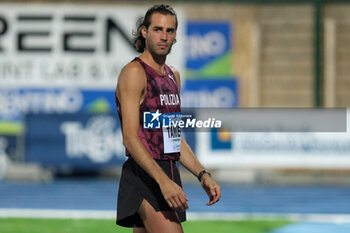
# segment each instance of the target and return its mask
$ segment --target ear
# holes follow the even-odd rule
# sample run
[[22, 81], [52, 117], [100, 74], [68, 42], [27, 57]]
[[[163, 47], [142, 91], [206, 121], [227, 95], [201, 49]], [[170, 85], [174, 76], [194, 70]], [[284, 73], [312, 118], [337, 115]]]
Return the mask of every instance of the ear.
[[141, 35], [145, 38], [146, 38], [147, 30], [145, 26], [144, 25], [141, 29]]

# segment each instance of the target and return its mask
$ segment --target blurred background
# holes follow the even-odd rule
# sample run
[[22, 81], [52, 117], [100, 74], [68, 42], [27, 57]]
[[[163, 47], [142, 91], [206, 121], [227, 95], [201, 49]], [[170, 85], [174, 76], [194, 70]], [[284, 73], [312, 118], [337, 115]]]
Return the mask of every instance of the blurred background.
[[[138, 55], [130, 42], [137, 21], [154, 3], [171, 4], [177, 13], [179, 24], [177, 40], [166, 62], [180, 71], [182, 78], [181, 96], [184, 107], [207, 108], [258, 108], [262, 107], [333, 108], [346, 108], [350, 106], [350, 5], [347, 1], [310, 0], [212, 1], [72, 1], [29, 0], [25, 1], [0, 1], [0, 211], [4, 217], [12, 214], [11, 210], [23, 209], [21, 217], [26, 209], [115, 210], [116, 196], [121, 166], [125, 160], [120, 127], [114, 100], [114, 91], [121, 68]], [[192, 213], [223, 213], [222, 217], [261, 213], [270, 214], [299, 214], [300, 219], [319, 219], [350, 220], [350, 136], [349, 125], [346, 133], [233, 133], [222, 131], [187, 133], [185, 137], [200, 160], [223, 186], [224, 192], [222, 203], [211, 209], [203, 207], [200, 202], [206, 199], [194, 177], [182, 169], [186, 190], [199, 198], [193, 201]]]

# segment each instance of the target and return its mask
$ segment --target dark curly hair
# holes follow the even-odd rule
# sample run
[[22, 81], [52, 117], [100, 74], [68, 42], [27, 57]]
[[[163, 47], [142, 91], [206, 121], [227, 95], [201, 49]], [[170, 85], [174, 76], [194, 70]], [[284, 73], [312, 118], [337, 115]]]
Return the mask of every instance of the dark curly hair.
[[144, 17], [140, 18], [137, 23], [137, 31], [132, 33], [134, 36], [133, 43], [137, 51], [141, 53], [145, 50], [145, 39], [142, 35], [141, 30], [144, 27], [148, 28], [150, 26], [151, 22], [151, 16], [155, 13], [159, 13], [165, 15], [171, 15], [175, 16], [176, 23], [175, 28], [176, 29], [177, 29], [178, 23], [177, 16], [175, 12], [171, 6], [162, 4], [160, 5], [154, 5], [153, 7], [149, 8]]

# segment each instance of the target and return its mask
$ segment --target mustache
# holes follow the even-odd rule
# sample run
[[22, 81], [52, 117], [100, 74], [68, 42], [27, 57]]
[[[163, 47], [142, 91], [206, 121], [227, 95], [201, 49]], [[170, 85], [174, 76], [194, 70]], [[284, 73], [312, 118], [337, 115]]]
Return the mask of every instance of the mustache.
[[160, 42], [156, 44], [158, 45], [163, 45], [170, 46], [174, 45], [177, 41], [175, 38], [171, 43], [165, 42]]

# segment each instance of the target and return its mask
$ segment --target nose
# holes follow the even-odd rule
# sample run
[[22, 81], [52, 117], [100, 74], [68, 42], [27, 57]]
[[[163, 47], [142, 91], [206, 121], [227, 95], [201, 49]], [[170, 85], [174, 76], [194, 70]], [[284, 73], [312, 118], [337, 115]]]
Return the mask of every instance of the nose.
[[161, 40], [166, 41], [167, 41], [168, 36], [167, 38], [167, 32], [163, 31], [162, 30], [161, 36]]

